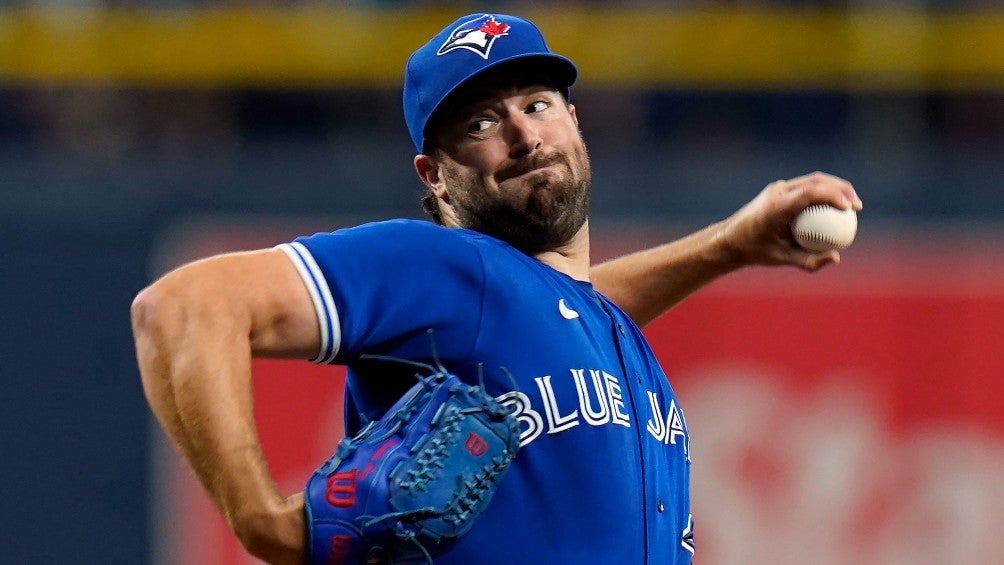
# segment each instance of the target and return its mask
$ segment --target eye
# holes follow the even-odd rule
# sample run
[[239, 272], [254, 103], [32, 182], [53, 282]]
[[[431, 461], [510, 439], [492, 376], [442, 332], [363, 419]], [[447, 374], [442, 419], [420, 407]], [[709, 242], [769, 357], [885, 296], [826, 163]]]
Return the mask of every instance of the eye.
[[484, 118], [471, 121], [468, 127], [468, 131], [471, 133], [475, 133], [482, 132], [488, 129], [496, 123], [495, 120]]
[[540, 112], [546, 110], [549, 106], [549, 102], [542, 100], [538, 100], [530, 104], [527, 109], [527, 113], [533, 113]]

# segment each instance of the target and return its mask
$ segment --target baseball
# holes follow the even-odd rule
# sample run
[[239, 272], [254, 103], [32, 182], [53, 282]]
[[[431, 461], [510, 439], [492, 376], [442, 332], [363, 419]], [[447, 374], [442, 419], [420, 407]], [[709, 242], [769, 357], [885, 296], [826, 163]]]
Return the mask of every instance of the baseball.
[[800, 246], [808, 251], [819, 252], [835, 249], [843, 249], [847, 247], [853, 242], [857, 227], [857, 216], [853, 209], [842, 210], [826, 204], [817, 204], [808, 207], [797, 215], [791, 225], [792, 234]]

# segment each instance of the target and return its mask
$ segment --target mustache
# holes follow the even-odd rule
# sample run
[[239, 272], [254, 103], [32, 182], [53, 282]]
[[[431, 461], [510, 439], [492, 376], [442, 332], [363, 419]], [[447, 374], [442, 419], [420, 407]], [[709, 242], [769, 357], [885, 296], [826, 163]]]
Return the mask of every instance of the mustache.
[[539, 153], [535, 153], [511, 163], [500, 169], [496, 174], [497, 181], [501, 182], [549, 165], [556, 164], [567, 163], [567, 157], [558, 152], [549, 154]]

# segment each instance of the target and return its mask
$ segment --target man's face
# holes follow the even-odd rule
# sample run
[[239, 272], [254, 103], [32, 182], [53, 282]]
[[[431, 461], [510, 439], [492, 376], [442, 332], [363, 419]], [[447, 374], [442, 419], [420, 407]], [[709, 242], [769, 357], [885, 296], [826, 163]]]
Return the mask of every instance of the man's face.
[[453, 117], [439, 128], [437, 157], [447, 193], [445, 200], [453, 209], [460, 225], [499, 238], [526, 252], [551, 251], [569, 242], [582, 226], [588, 215], [591, 172], [586, 149], [579, 131], [573, 107], [567, 104], [561, 94], [546, 86], [487, 89], [470, 97], [449, 114]]

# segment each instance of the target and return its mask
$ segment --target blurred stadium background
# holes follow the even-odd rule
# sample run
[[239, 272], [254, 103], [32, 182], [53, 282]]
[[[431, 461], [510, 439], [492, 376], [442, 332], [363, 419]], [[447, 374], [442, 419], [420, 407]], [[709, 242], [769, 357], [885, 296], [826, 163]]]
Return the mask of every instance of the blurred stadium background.
[[[784, 563], [991, 564], [1004, 555], [1004, 360], [1004, 190], [1004, 7], [992, 1], [748, 1], [346, 2], [155, 0], [7, 0], [0, 3], [0, 328], [3, 515], [1, 563], [246, 563], [153, 425], [139, 385], [128, 322], [130, 299], [153, 277], [181, 261], [221, 250], [273, 245], [299, 234], [397, 216], [419, 217], [418, 190], [399, 104], [400, 74], [409, 51], [458, 15], [479, 10], [520, 13], [539, 22], [554, 49], [577, 60], [582, 78], [573, 93], [594, 164], [594, 226], [600, 258], [674, 237], [729, 214], [771, 181], [821, 169], [852, 180], [865, 202], [858, 239], [838, 268], [814, 275], [754, 268], [714, 284], [647, 330], [689, 415], [694, 447], [694, 498], [700, 564]], [[256, 365], [265, 451], [284, 489], [296, 489], [338, 438], [338, 370], [280, 363]]]

